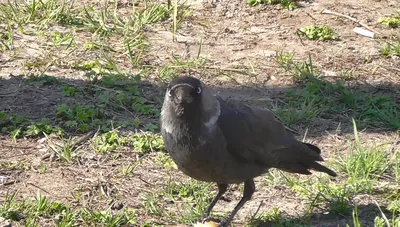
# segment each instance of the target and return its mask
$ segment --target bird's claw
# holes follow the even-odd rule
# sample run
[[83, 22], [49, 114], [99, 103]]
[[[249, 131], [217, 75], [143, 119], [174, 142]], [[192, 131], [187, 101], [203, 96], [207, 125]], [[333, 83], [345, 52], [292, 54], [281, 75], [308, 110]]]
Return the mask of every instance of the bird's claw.
[[201, 219], [201, 223], [203, 224], [208, 221], [210, 220], [210, 219], [209, 215], [204, 215]]
[[204, 224], [208, 219], [208, 217], [205, 217], [201, 219], [201, 223]]
[[221, 220], [218, 224], [218, 227], [228, 227], [230, 223], [229, 222], [225, 220]]

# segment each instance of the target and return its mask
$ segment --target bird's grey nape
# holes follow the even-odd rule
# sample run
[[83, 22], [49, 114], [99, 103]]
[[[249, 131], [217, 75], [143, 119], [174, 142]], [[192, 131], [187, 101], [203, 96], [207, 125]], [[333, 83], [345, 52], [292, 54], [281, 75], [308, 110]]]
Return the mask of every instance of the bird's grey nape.
[[203, 90], [203, 97], [202, 102], [204, 114], [204, 124], [207, 128], [211, 128], [218, 121], [221, 111], [219, 102], [216, 98], [212, 93], [211, 89], [207, 88], [204, 84], [202, 84]]
[[168, 94], [168, 91], [166, 91], [166, 93], [164, 97], [164, 101], [161, 112], [161, 120], [163, 129], [168, 133], [172, 134], [174, 130], [175, 126], [174, 122], [170, 119], [169, 120], [170, 116], [167, 115], [171, 114], [168, 112], [171, 111], [171, 100]]

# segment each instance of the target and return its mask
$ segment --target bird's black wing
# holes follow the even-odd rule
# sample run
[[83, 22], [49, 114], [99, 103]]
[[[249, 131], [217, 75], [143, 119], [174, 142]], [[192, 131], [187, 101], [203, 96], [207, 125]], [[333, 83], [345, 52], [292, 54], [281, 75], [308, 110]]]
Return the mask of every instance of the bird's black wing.
[[309, 169], [314, 169], [318, 171], [326, 172], [331, 175], [336, 175], [335, 173], [315, 161], [323, 161], [319, 148], [310, 144], [299, 142], [287, 131], [282, 123], [276, 119], [273, 113], [263, 109], [252, 107], [235, 100], [223, 100], [217, 96], [221, 109], [221, 113], [217, 123], [225, 138], [227, 145], [228, 152], [240, 162], [250, 162], [267, 167], [275, 167], [289, 172], [306, 174], [310, 174]]

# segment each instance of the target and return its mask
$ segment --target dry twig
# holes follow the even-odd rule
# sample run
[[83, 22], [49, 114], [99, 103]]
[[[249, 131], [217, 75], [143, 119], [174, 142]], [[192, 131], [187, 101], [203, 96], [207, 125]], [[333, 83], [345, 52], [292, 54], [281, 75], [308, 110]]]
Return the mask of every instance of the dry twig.
[[326, 9], [325, 9], [320, 13], [325, 14], [330, 14], [346, 18], [352, 21], [357, 23], [367, 29], [377, 34], [381, 34], [381, 33], [371, 28], [367, 25], [361, 22], [355, 18], [336, 12]]

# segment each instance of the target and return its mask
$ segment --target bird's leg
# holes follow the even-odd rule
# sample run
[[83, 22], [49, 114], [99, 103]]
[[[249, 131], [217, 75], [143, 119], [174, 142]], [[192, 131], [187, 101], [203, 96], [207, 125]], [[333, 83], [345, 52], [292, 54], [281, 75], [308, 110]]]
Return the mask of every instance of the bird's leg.
[[217, 202], [222, 196], [226, 191], [228, 186], [228, 184], [223, 184], [217, 183], [218, 188], [218, 192], [217, 194], [212, 201], [208, 207], [205, 213], [204, 213], [202, 221], [205, 222], [210, 215], [211, 212], [213, 208]]
[[236, 214], [246, 202], [250, 200], [252, 196], [255, 191], [255, 185], [253, 179], [251, 179], [244, 182], [244, 190], [242, 199], [239, 202], [234, 209], [227, 218], [219, 223], [219, 225], [220, 227], [224, 227], [229, 226], [233, 218]]

